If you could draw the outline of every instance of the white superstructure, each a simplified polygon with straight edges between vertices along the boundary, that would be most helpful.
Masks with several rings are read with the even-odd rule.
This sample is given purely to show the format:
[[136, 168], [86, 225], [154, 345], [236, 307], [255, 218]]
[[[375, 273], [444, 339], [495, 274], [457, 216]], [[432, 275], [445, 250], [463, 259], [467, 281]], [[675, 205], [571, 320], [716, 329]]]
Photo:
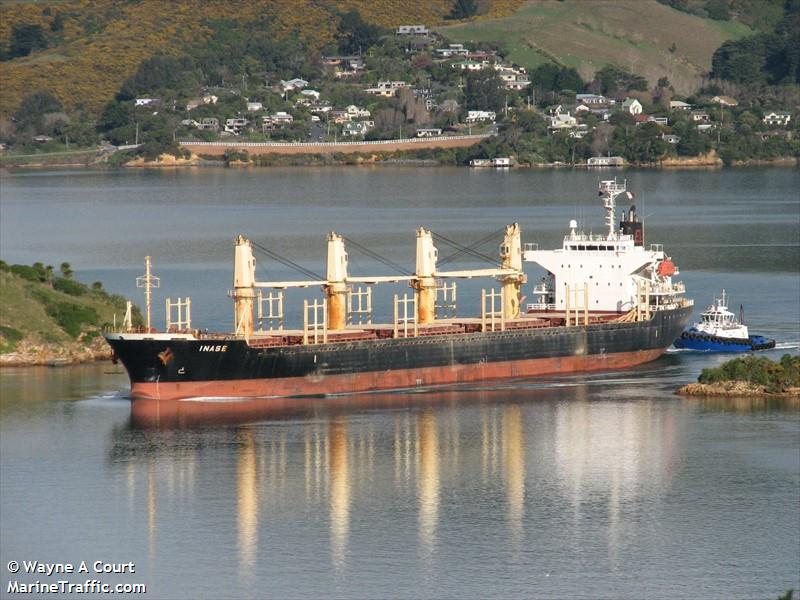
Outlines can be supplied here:
[[743, 339], [747, 340], [749, 337], [749, 332], [747, 326], [737, 321], [734, 314], [728, 310], [725, 290], [723, 289], [721, 298], [715, 298], [713, 303], [701, 314], [701, 320], [694, 325], [692, 330], [721, 338]]
[[627, 191], [625, 182], [619, 183], [616, 179], [600, 181], [599, 190], [606, 213], [605, 222], [608, 232], [600, 234], [585, 233], [578, 230], [574, 220], [569, 223], [570, 230], [563, 240], [562, 248], [554, 250], [538, 250], [538, 244], [525, 244], [524, 261], [537, 263], [548, 272], [533, 290], [534, 302], [528, 305], [529, 310], [552, 310], [559, 311], [577, 309], [599, 312], [627, 312], [644, 307], [648, 311], [677, 307], [689, 302], [681, 297], [685, 290], [683, 283], [671, 281], [678, 271], [659, 243], [644, 247], [643, 223], [638, 220], [634, 207], [622, 213], [619, 230], [616, 226], [616, 198], [622, 194], [631, 201], [634, 195]]

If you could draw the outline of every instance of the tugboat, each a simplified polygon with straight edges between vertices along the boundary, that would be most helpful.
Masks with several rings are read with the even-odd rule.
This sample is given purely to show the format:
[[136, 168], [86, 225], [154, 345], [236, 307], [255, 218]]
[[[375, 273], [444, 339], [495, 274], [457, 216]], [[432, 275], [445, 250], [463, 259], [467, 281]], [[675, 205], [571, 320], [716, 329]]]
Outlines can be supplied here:
[[743, 317], [738, 321], [733, 313], [728, 310], [725, 290], [723, 289], [721, 298], [715, 298], [714, 303], [707, 308], [701, 315], [701, 320], [685, 331], [681, 335], [674, 343], [675, 348], [712, 352], [721, 352], [738, 353], [775, 348], [775, 340], [756, 335], [749, 335], [748, 327], [742, 323]]

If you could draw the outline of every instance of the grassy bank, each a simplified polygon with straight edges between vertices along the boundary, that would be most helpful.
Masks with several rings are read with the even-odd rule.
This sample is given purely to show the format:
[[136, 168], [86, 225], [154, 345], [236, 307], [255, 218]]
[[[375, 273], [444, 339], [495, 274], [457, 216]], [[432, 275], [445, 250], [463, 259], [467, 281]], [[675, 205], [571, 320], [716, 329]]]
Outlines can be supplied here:
[[[109, 354], [101, 335], [102, 329], [114, 323], [120, 324], [125, 314], [126, 302], [123, 297], [107, 293], [99, 282], [88, 285], [73, 279], [68, 264], [62, 276], [57, 276], [52, 269], [38, 263], [33, 266], [0, 263], [0, 365], [46, 364], [53, 361], [80, 362], [101, 358]], [[142, 321], [137, 308], [134, 312], [135, 321]]]

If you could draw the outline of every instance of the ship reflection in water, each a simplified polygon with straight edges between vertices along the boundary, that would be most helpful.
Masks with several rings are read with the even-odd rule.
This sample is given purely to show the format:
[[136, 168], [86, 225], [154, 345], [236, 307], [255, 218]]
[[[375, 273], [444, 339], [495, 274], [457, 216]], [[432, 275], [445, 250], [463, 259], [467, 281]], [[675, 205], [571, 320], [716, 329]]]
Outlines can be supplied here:
[[[203, 520], [224, 522], [235, 505], [235, 545], [241, 577], [253, 577], [267, 557], [294, 535], [298, 519], [328, 529], [330, 568], [334, 576], [344, 576], [354, 559], [353, 539], [366, 536], [365, 528], [387, 527], [394, 539], [384, 553], [415, 546], [423, 567], [437, 561], [443, 528], [460, 512], [469, 511], [472, 500], [496, 504], [492, 519], [506, 524], [492, 535], [502, 535], [511, 559], [535, 544], [546, 512], [568, 508], [562, 543], [579, 546], [595, 528], [596, 511], [602, 505], [608, 524], [604, 532], [610, 565], [618, 560], [620, 538], [631, 535], [635, 524], [625, 517], [625, 506], [643, 495], [661, 497], [667, 493], [678, 461], [676, 444], [685, 405], [676, 400], [663, 409], [648, 401], [589, 402], [584, 385], [575, 387], [392, 394], [326, 398], [228, 401], [132, 402], [130, 424], [115, 430], [110, 462], [125, 466], [130, 511], [135, 514], [143, 499], [147, 507], [150, 559], [155, 562], [160, 510], [178, 510], [186, 494], [215, 493], [215, 503], [205, 509], [218, 512], [200, 516]], [[407, 535], [416, 530], [416, 541]]]

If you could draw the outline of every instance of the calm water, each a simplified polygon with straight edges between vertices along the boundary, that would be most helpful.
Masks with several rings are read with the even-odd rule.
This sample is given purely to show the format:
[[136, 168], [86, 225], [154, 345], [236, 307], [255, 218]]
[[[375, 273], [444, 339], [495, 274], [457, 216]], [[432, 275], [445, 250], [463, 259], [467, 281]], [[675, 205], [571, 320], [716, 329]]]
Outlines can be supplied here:
[[[9, 578], [24, 582], [65, 579], [8, 573], [11, 560], [135, 562], [135, 575], [90, 575], [105, 582], [146, 583], [149, 597], [485, 597], [772, 598], [800, 584], [800, 414], [781, 405], [744, 399], [727, 404], [680, 399], [672, 391], [723, 358], [672, 351], [654, 363], [621, 372], [493, 384], [470, 388], [344, 397], [281, 404], [184, 402], [169, 407], [128, 402], [126, 377], [117, 366], [3, 370], [0, 386], [0, 595], [6, 595]], [[473, 172], [462, 169], [380, 168], [4, 174], [0, 178], [0, 258], [9, 262], [71, 262], [82, 281], [103, 280], [108, 288], [142, 302], [133, 282], [145, 254], [151, 254], [163, 285], [155, 299], [155, 321], [163, 324], [163, 297], [192, 295], [195, 326], [229, 329], [231, 240], [240, 232], [317, 272], [324, 270], [325, 233], [333, 229], [405, 265], [413, 266], [414, 228], [422, 224], [464, 244], [478, 240], [510, 221], [520, 221], [524, 241], [557, 246], [570, 218], [598, 232], [603, 226], [596, 195], [596, 172]], [[791, 168], [706, 172], [626, 172], [650, 241], [666, 244], [700, 310], [724, 287], [753, 330], [778, 339], [781, 352], [796, 353], [800, 338], [800, 174]], [[476, 313], [481, 281], [459, 286], [459, 315]], [[350, 248], [353, 274], [387, 273], [387, 268]], [[265, 259], [258, 264], [261, 278], [294, 276]], [[388, 295], [405, 290], [388, 286], [378, 293], [376, 314], [388, 316]], [[319, 293], [305, 289], [289, 298], [296, 303]], [[493, 241], [480, 250], [494, 255]], [[85, 574], [65, 578], [83, 583]]]

